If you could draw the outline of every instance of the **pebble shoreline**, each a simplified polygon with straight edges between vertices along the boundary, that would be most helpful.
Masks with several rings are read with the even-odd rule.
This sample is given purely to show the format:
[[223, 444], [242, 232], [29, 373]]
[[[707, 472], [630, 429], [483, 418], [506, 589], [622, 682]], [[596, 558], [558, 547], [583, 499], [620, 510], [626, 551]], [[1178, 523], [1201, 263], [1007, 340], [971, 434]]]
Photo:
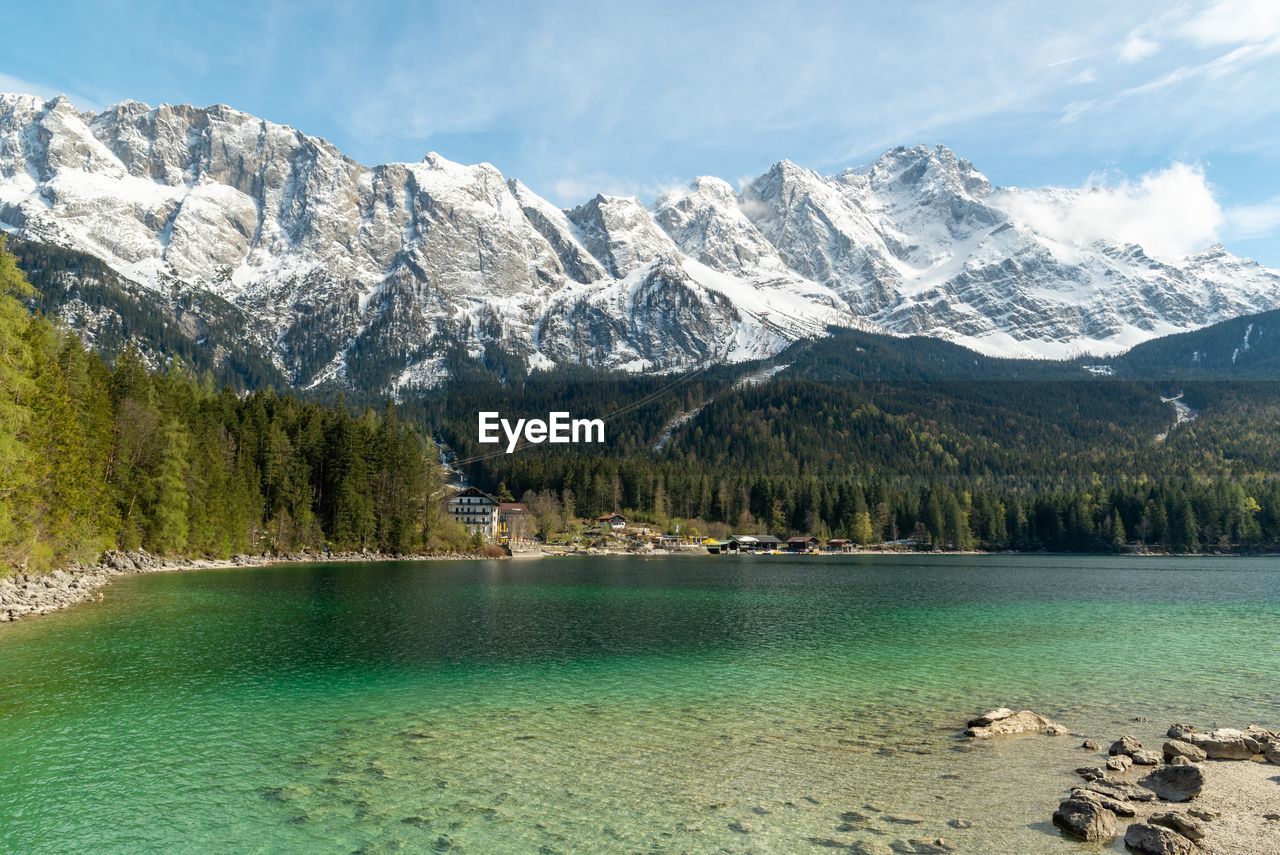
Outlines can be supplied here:
[[152, 555], [142, 550], [127, 552], [111, 550], [105, 553], [96, 565], [77, 565], [46, 574], [20, 573], [0, 580], [0, 623], [16, 621], [24, 617], [47, 614], [75, 604], [101, 598], [100, 589], [118, 577], [144, 573], [254, 566], [289, 563], [472, 560], [493, 557], [464, 553], [393, 555], [371, 552], [316, 553], [304, 552], [273, 556], [236, 555], [229, 559], [170, 559]]

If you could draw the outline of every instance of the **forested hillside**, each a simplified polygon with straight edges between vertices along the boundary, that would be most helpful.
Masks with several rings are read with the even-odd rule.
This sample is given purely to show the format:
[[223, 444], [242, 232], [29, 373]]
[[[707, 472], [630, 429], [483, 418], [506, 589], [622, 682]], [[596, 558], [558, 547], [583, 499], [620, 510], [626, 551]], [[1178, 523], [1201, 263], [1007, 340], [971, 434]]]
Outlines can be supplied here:
[[433, 496], [440, 491], [433, 446], [398, 420], [394, 409], [360, 414], [261, 391], [244, 396], [216, 387], [210, 374], [197, 378], [174, 362], [165, 372], [151, 373], [135, 349], [125, 348], [110, 367], [76, 337], [28, 311], [23, 302], [40, 300], [9, 255], [0, 248], [0, 572], [17, 568], [43, 569], [93, 557], [108, 547], [143, 548], [161, 554], [224, 556], [237, 552], [295, 549], [302, 546], [406, 552], [429, 546], [458, 544], [458, 531], [442, 523]]
[[92, 255], [33, 241], [11, 240], [8, 246], [28, 282], [35, 288], [24, 297], [30, 307], [49, 318], [57, 318], [87, 341], [109, 362], [130, 345], [139, 349], [147, 359], [160, 365], [175, 358], [201, 372], [210, 371], [219, 383], [229, 385], [238, 390], [286, 385], [287, 380], [262, 352], [254, 337], [246, 334], [252, 321], [243, 311], [209, 293], [173, 293], [168, 301], [126, 280]]
[[[1092, 375], [1078, 363], [997, 360], [937, 340], [888, 338], [853, 331], [798, 348], [775, 361], [789, 367], [761, 383], [738, 384], [718, 368], [677, 383], [677, 378], [567, 380], [560, 372], [531, 374], [522, 384], [473, 381], [423, 401], [417, 410], [463, 458], [481, 457], [468, 467], [477, 484], [545, 494], [586, 516], [624, 508], [663, 524], [680, 523], [704, 532], [748, 531], [846, 536], [863, 543], [910, 538], [935, 546], [1093, 551], [1143, 547], [1181, 551], [1280, 549], [1280, 383], [1233, 380], [1178, 382]], [[475, 443], [475, 412], [493, 408], [513, 417], [542, 415], [552, 408], [590, 417], [611, 414], [605, 446], [532, 446], [510, 456]], [[1175, 410], [1161, 398], [1179, 391], [1198, 418], [1174, 427]], [[689, 413], [659, 450], [655, 447], [664, 427], [681, 411]]]

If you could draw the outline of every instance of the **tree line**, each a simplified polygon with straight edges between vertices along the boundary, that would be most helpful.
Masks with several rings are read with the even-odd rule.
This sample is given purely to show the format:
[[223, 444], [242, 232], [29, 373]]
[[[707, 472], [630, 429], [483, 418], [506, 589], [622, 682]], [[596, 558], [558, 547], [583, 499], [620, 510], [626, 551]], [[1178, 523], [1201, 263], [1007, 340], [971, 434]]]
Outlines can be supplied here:
[[1215, 551], [1274, 551], [1280, 548], [1280, 479], [1263, 475], [1243, 477], [1096, 480], [1091, 486], [1048, 488], [974, 488], [962, 479], [920, 484], [862, 481], [855, 478], [794, 478], [701, 471], [685, 465], [637, 460], [513, 457], [484, 461], [505, 492], [537, 498], [542, 504], [589, 518], [621, 509], [666, 529], [679, 524], [685, 532], [722, 535], [730, 533], [813, 534], [823, 538], [842, 537], [863, 545], [897, 541], [930, 548], [1083, 552], [1119, 551], [1136, 548], [1187, 553]]
[[42, 570], [94, 558], [106, 548], [144, 548], [158, 554], [225, 557], [238, 552], [290, 551], [302, 548], [367, 549], [396, 553], [465, 547], [465, 534], [442, 518], [439, 500], [443, 490], [434, 445], [398, 418], [395, 408], [354, 413], [341, 403], [330, 406], [264, 391], [242, 394], [216, 387], [208, 372], [199, 378], [176, 363], [153, 372], [136, 349], [126, 348], [110, 366], [72, 335], [27, 309], [34, 291], [0, 244], [0, 570]]

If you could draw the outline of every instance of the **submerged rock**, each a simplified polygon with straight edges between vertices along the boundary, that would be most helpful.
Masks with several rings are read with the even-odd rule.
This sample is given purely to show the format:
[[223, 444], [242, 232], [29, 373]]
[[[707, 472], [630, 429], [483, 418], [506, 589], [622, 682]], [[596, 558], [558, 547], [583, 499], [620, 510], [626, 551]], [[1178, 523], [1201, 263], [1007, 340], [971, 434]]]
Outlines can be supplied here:
[[1196, 847], [1192, 841], [1171, 829], [1147, 823], [1135, 823], [1128, 827], [1124, 840], [1126, 847], [1146, 855], [1192, 855]]
[[898, 853], [905, 853], [909, 855], [943, 855], [955, 851], [955, 846], [944, 838], [896, 840], [889, 845], [892, 851]]

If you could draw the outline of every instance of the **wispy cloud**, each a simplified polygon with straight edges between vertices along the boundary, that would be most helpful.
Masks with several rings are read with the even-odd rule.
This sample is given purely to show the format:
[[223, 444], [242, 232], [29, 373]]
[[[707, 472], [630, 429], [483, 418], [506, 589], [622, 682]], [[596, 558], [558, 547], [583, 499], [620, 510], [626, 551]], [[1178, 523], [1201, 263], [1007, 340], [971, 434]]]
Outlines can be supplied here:
[[1227, 234], [1230, 238], [1244, 240], [1272, 237], [1280, 235], [1280, 195], [1264, 202], [1246, 205], [1233, 206], [1226, 211]]

